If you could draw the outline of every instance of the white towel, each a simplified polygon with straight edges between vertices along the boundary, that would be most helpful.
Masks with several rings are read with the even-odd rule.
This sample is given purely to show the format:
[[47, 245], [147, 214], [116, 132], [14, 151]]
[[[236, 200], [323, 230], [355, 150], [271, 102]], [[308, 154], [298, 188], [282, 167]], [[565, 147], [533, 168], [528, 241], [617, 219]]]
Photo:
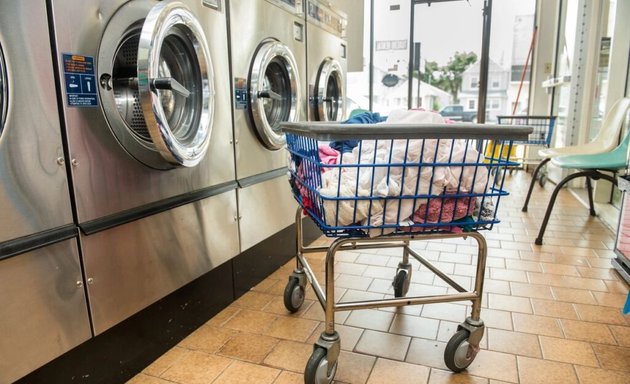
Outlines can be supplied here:
[[[484, 193], [488, 183], [488, 172], [485, 166], [404, 166], [380, 166], [352, 167], [353, 164], [387, 165], [397, 163], [483, 163], [483, 157], [476, 149], [466, 145], [467, 140], [435, 139], [413, 140], [400, 139], [396, 140], [365, 140], [351, 152], [343, 155], [342, 161], [347, 167], [335, 168], [322, 174], [322, 185], [319, 191], [322, 197], [398, 197], [397, 199], [357, 200], [324, 200], [325, 219], [327, 224], [333, 226], [345, 226], [357, 223], [376, 227], [386, 224], [396, 224], [409, 218], [420, 205], [427, 202], [425, 198], [400, 198], [401, 196], [436, 195], [449, 191]], [[443, 117], [436, 113], [414, 110], [393, 111], [383, 125], [395, 123], [444, 123]], [[369, 235], [374, 236], [394, 232], [394, 228], [369, 230]]]

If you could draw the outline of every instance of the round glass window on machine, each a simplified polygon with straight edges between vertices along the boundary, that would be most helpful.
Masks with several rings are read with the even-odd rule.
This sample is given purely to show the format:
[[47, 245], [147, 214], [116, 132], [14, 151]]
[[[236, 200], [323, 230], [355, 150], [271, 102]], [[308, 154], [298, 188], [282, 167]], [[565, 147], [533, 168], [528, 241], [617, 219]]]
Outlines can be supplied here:
[[2, 135], [7, 115], [8, 103], [8, 86], [6, 65], [4, 59], [3, 51], [0, 45], [0, 135]]
[[281, 132], [279, 126], [281, 122], [293, 122], [298, 121], [301, 98], [299, 86], [300, 82], [297, 70], [297, 66], [294, 56], [286, 46], [275, 40], [268, 40], [259, 47], [255, 55], [249, 75], [250, 113], [257, 134], [262, 144], [268, 149], [275, 150], [281, 149], [286, 142], [285, 135]]
[[142, 3], [132, 2], [120, 9], [108, 25], [99, 52], [99, 74], [103, 109], [114, 134], [123, 147], [135, 158], [151, 167], [165, 169], [181, 166], [192, 167], [199, 163], [207, 151], [211, 134], [214, 103], [213, 71], [206, 40], [200, 24], [189, 10], [181, 3], [159, 3], [145, 13], [143, 19], [134, 22], [130, 19], [142, 12]]
[[343, 72], [340, 64], [335, 60], [329, 57], [324, 59], [318, 71], [315, 87], [316, 94], [315, 99], [316, 109], [315, 107], [317, 121], [340, 121], [345, 115], [345, 101], [344, 86], [345, 82]]

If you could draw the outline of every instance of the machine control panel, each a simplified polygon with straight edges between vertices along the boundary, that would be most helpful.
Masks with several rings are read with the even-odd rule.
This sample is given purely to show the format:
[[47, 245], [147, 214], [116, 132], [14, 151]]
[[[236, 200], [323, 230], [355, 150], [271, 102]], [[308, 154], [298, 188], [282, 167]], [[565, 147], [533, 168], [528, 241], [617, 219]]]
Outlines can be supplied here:
[[267, 1], [280, 7], [292, 13], [297, 16], [304, 16], [304, 7], [303, 0], [267, 0]]
[[347, 17], [344, 13], [336, 10], [318, 1], [312, 0], [308, 0], [307, 7], [307, 19], [311, 22], [318, 24], [323, 28], [331, 32], [340, 37], [345, 38], [346, 36]]

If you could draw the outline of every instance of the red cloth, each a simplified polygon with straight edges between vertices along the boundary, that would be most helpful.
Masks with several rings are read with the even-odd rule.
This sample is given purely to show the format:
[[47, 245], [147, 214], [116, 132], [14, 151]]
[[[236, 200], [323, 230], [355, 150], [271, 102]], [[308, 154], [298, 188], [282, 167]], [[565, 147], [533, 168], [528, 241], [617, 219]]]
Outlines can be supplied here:
[[461, 197], [457, 198], [447, 197], [436, 197], [428, 200], [428, 204], [422, 204], [414, 213], [411, 219], [415, 223], [448, 223], [462, 218], [473, 213], [475, 206], [475, 198], [471, 199], [470, 197]]
[[[303, 183], [309, 183], [312, 187], [316, 187], [314, 184], [315, 180], [310, 180], [315, 175], [309, 175], [305, 174], [303, 167], [304, 162], [297, 167], [297, 178], [294, 182], [299, 190], [302, 201], [303, 210], [304, 214], [307, 214], [307, 209], [310, 209], [317, 213], [316, 207], [313, 201], [316, 197], [314, 193], [309, 190]], [[320, 144], [318, 147], [318, 153], [319, 159], [322, 164], [338, 164], [340, 156], [340, 152], [325, 144]], [[329, 170], [330, 168], [321, 167], [320, 171], [323, 173]], [[320, 168], [313, 165], [312, 166], [314, 170]]]
[[[429, 223], [436, 223], [445, 224], [465, 217], [472, 214], [475, 208], [476, 199], [468, 197], [460, 197], [456, 198], [450, 197], [436, 197], [428, 200], [428, 203], [422, 205], [416, 210], [411, 218], [413, 222], [418, 224]], [[459, 226], [441, 226], [421, 227], [401, 227], [402, 230], [408, 232], [420, 232], [436, 230], [456, 232], [461, 234], [462, 230]]]

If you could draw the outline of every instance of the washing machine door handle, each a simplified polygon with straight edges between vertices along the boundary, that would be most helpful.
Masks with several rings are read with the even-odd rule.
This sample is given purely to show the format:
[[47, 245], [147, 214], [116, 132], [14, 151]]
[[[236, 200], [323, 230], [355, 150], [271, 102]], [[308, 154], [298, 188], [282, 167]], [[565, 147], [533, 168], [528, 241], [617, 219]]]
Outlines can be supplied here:
[[191, 92], [180, 83], [174, 78], [170, 77], [166, 78], [160, 78], [150, 79], [150, 87], [152, 91], [163, 90], [170, 90], [186, 98], [190, 96]]
[[[169, 90], [178, 94], [186, 98], [190, 96], [191, 92], [175, 79], [170, 77], [168, 78], [157, 78], [149, 80], [150, 88], [154, 92], [158, 90]], [[136, 90], [138, 89], [138, 77], [131, 77], [129, 78], [116, 78], [115, 80], [116, 84], [123, 85], [131, 89]]]
[[258, 97], [261, 98], [269, 98], [273, 100], [281, 101], [283, 99], [281, 95], [271, 90], [266, 90], [268, 91], [264, 91], [258, 92]]

